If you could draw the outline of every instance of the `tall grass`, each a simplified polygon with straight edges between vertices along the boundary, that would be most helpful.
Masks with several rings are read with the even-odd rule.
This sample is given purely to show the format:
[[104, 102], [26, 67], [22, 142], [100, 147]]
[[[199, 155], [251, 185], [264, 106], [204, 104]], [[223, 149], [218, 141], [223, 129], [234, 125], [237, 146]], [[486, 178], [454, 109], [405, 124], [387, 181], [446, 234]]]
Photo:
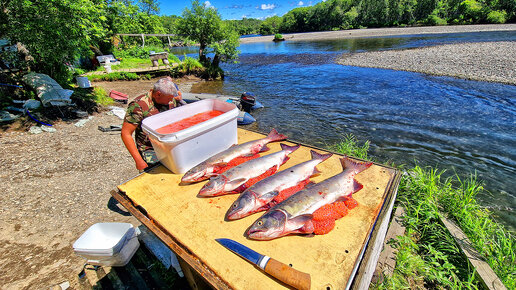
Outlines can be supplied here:
[[363, 145], [359, 145], [357, 138], [351, 134], [346, 134], [343, 138], [339, 143], [329, 146], [330, 150], [338, 152], [342, 154], [348, 155], [365, 160], [369, 160], [368, 157], [368, 153], [370, 142], [366, 141]]
[[[403, 206], [406, 212], [403, 221], [406, 231], [405, 235], [390, 242], [398, 250], [396, 264], [393, 275], [373, 286], [379, 289], [449, 288], [459, 289], [476, 289], [482, 287], [475, 272], [449, 232], [441, 222], [440, 218], [443, 214], [456, 221], [468, 237], [476, 250], [480, 252], [508, 289], [516, 289], [516, 243], [514, 237], [504, 227], [493, 220], [489, 211], [481, 207], [475, 198], [484, 188], [474, 175], [462, 180], [459, 176], [443, 178], [444, 171], [428, 167], [415, 166], [405, 172], [401, 180], [395, 206]], [[354, 135], [347, 135], [341, 143], [329, 147], [339, 152], [368, 160], [367, 152], [369, 141], [360, 147]]]

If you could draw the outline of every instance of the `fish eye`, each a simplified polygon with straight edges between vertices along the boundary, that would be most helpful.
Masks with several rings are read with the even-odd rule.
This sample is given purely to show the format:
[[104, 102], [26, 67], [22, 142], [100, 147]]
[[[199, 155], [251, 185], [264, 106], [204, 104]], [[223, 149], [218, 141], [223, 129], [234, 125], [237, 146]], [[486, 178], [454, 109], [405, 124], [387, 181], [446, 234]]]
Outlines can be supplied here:
[[263, 224], [263, 220], [262, 222], [261, 220], [257, 222], [258, 227], [259, 226], [262, 226]]
[[236, 208], [237, 207], [237, 203], [234, 203], [233, 206], [233, 208]]

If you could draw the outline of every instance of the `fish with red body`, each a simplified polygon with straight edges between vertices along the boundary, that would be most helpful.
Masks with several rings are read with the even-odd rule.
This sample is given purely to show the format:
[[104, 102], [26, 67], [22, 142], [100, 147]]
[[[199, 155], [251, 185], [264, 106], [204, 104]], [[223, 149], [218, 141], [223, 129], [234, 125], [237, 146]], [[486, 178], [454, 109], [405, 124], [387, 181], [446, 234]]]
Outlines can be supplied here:
[[248, 161], [230, 169], [210, 179], [201, 189], [198, 195], [200, 197], [210, 197], [239, 192], [236, 190], [250, 180], [260, 181], [256, 178], [264, 175], [264, 173], [273, 174], [278, 170], [281, 165], [285, 163], [289, 159], [288, 155], [298, 149], [301, 145], [289, 146], [285, 144], [281, 144], [282, 150], [277, 152]]
[[311, 160], [301, 163], [281, 171], [256, 183], [244, 191], [232, 205], [229, 209], [226, 215], [226, 219], [233, 220], [242, 218], [256, 212], [267, 210], [269, 204], [279, 196], [281, 191], [297, 186], [299, 184], [320, 173], [317, 169], [316, 166], [334, 154], [320, 154], [312, 150], [311, 152], [312, 158]]
[[181, 181], [187, 183], [191, 183], [205, 180], [217, 175], [223, 171], [229, 169], [230, 167], [238, 165], [237, 159], [241, 163], [242, 163], [251, 159], [259, 157], [257, 153], [268, 151], [269, 149], [266, 145], [271, 142], [285, 140], [287, 136], [280, 134], [273, 128], [266, 138], [264, 138], [244, 143], [239, 145], [235, 145], [209, 158], [187, 171], [182, 178]]
[[249, 238], [260, 240], [268, 240], [284, 236], [293, 233], [309, 234], [314, 232], [313, 215], [315, 211], [324, 206], [339, 201], [343, 201], [349, 198], [354, 193], [364, 187], [354, 179], [355, 175], [370, 167], [373, 162], [356, 162], [346, 157], [340, 159], [342, 165], [344, 170], [340, 173], [306, 189], [300, 191], [270, 209], [250, 227], [246, 233]]

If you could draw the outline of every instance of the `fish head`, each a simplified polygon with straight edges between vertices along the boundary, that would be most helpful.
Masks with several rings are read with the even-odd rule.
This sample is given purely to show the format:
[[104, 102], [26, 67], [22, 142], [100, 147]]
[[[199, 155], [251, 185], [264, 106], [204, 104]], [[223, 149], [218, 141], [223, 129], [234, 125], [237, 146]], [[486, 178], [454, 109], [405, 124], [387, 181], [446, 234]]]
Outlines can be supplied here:
[[231, 206], [228, 210], [226, 214], [226, 220], [234, 220], [239, 219], [245, 217], [254, 212], [257, 208], [256, 203], [257, 199], [256, 198], [256, 194], [252, 191], [248, 190], [243, 193], [240, 196]]
[[247, 236], [252, 239], [261, 240], [269, 240], [280, 237], [289, 233], [285, 231], [285, 227], [287, 220], [287, 214], [281, 210], [272, 210], [263, 215], [263, 216], [254, 223], [251, 226], [247, 232]]
[[216, 170], [218, 167], [213, 166], [206, 164], [201, 164], [196, 166], [191, 169], [186, 173], [184, 175], [181, 180], [182, 182], [189, 183], [201, 181], [209, 178], [215, 175], [216, 175]]
[[201, 189], [198, 195], [198, 196], [203, 197], [211, 197], [221, 195], [224, 191], [225, 185], [226, 185], [228, 181], [227, 177], [223, 175], [219, 175], [210, 179]]

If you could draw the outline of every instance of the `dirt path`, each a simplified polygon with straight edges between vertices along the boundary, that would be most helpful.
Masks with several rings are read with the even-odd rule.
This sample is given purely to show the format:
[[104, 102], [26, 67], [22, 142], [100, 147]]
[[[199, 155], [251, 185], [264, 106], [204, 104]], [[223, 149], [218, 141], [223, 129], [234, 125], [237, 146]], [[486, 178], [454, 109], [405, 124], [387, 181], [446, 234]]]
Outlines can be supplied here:
[[[44, 132], [36, 135], [26, 132], [0, 132], [0, 145], [2, 149], [0, 156], [0, 181], [4, 186], [0, 199], [0, 289], [47, 289], [53, 285], [68, 281], [73, 289], [77, 281], [77, 275], [83, 266], [84, 260], [74, 254], [72, 244], [88, 227], [99, 222], [128, 222], [134, 225], [140, 224], [135, 218], [117, 213], [122, 212], [111, 199], [110, 191], [120, 184], [138, 174], [132, 159], [122, 143], [119, 132], [100, 132], [98, 126], [120, 125], [123, 121], [105, 111], [97, 114], [82, 127], [77, 127], [73, 124], [78, 121], [55, 123], [56, 133]], [[108, 91], [113, 89], [129, 94], [132, 98], [150, 89], [155, 80], [127, 82], [99, 82], [92, 85], [104, 87]], [[178, 81], [181, 90], [188, 90], [192, 80], [183, 79]]]

